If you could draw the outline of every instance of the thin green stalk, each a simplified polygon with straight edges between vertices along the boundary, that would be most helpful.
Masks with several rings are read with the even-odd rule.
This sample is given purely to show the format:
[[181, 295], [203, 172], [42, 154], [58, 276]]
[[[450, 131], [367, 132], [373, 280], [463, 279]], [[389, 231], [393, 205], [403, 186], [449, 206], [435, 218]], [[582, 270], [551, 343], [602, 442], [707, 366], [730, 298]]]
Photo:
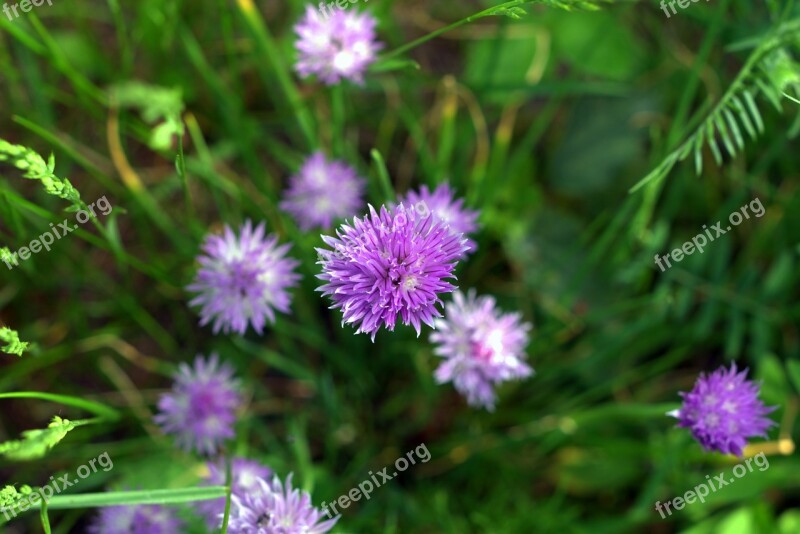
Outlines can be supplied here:
[[228, 526], [231, 506], [232, 484], [232, 459], [228, 454], [226, 457], [226, 500], [223, 521], [221, 527], [221, 534], [226, 534]]
[[380, 185], [383, 191], [385, 201], [389, 203], [394, 202], [396, 198], [395, 192], [393, 187], [383, 158], [379, 152], [375, 149], [371, 149], [371, 157], [375, 163]]
[[45, 534], [51, 534], [51, 529], [48, 514], [47, 512], [48, 506], [47, 500], [43, 499], [41, 504], [40, 515], [41, 520], [43, 529]]
[[[227, 490], [225, 486], [202, 487], [171, 489], [143, 490], [106, 492], [66, 495], [58, 495], [51, 497], [46, 505], [48, 509], [77, 509], [125, 505], [155, 504], [164, 505], [180, 504], [220, 498], [226, 495]], [[42, 502], [30, 505], [30, 509], [40, 509]], [[11, 509], [18, 513], [19, 509]]]
[[380, 57], [378, 62], [382, 62], [400, 55], [422, 44], [463, 25], [485, 17], [501, 14], [510, 8], [517, 7], [528, 4], [540, 3], [541, 0], [537, 1], [525, 0], [513, 0], [484, 10], [469, 16], [454, 23], [434, 31], [428, 34], [402, 46]]

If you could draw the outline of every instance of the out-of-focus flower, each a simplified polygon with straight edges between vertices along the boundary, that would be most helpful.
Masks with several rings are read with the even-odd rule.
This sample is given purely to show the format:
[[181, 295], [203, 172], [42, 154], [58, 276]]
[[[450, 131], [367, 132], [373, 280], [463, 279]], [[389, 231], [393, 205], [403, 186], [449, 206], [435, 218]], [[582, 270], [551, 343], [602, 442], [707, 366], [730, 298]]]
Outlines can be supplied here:
[[241, 400], [238, 381], [233, 376], [233, 369], [225, 363], [220, 365], [216, 354], [212, 354], [208, 361], [199, 356], [195, 360], [193, 368], [184, 363], [180, 364], [171, 392], [162, 395], [158, 403], [159, 412], [154, 419], [164, 432], [175, 436], [177, 445], [186, 450], [193, 450], [199, 453], [209, 455], [215, 454], [224, 440], [234, 436], [235, 411]]
[[[255, 461], [244, 458], [234, 458], [231, 465], [232, 487], [232, 495], [242, 498], [248, 493], [259, 490], [259, 479], [269, 479], [273, 474], [271, 469]], [[210, 530], [220, 528], [225, 508], [225, 498], [224, 498], [206, 500], [198, 502], [196, 506], [197, 511], [205, 520]], [[226, 477], [224, 461], [216, 461], [207, 463], [209, 473], [202, 485], [215, 486], [225, 485]]]
[[678, 426], [690, 429], [693, 436], [705, 450], [737, 455], [741, 457], [749, 437], [767, 437], [766, 431], [776, 423], [765, 416], [777, 407], [766, 407], [759, 398], [759, 385], [746, 379], [747, 369], [738, 373], [735, 362], [729, 368], [721, 367], [709, 375], [701, 373], [690, 393], [680, 392], [684, 400], [681, 408], [667, 414], [679, 418]]
[[435, 321], [436, 330], [430, 336], [431, 343], [436, 344], [435, 353], [445, 359], [435, 372], [435, 377], [438, 383], [452, 382], [457, 390], [467, 397], [467, 402], [472, 406], [493, 410], [496, 400], [495, 385], [508, 380], [526, 378], [534, 372], [524, 361], [530, 324], [521, 322], [521, 316], [517, 313], [504, 314], [495, 308], [495, 299], [489, 296], [477, 297], [472, 289], [466, 297], [460, 291], [454, 292], [453, 301], [446, 304], [444, 317]]
[[343, 224], [337, 231], [337, 237], [323, 236], [323, 241], [334, 250], [318, 249], [323, 272], [317, 277], [327, 282], [317, 289], [332, 299], [332, 307], [343, 311], [343, 323], [358, 325], [357, 333], [369, 333], [373, 341], [381, 325], [393, 332], [398, 316], [404, 325], [412, 324], [419, 335], [422, 322], [432, 327], [434, 318], [442, 315], [435, 306], [441, 302], [439, 294], [452, 292], [456, 287], [446, 280], [453, 277], [452, 272], [466, 249], [465, 239], [462, 235], [452, 233], [449, 227], [431, 215], [423, 216], [401, 205], [391, 209], [381, 208], [380, 214], [370, 205], [369, 214], [360, 219], [354, 218], [352, 224]]
[[228, 530], [229, 534], [323, 534], [332, 529], [339, 517], [320, 522], [322, 514], [311, 502], [309, 494], [292, 488], [290, 474], [283, 485], [276, 476], [270, 485], [265, 479], [258, 479], [258, 489], [248, 492], [243, 497], [233, 496], [232, 512]]
[[293, 216], [300, 228], [306, 231], [316, 227], [322, 229], [329, 229], [334, 221], [356, 215], [364, 205], [364, 197], [365, 182], [352, 168], [340, 161], [328, 161], [321, 152], [317, 152], [307, 159], [297, 174], [291, 177], [289, 187], [280, 206]]
[[432, 193], [425, 184], [417, 191], [409, 191], [402, 201], [405, 205], [425, 206], [439, 219], [450, 226], [452, 232], [463, 234], [467, 239], [468, 253], [473, 252], [478, 248], [475, 241], [466, 237], [478, 229], [477, 220], [478, 212], [464, 208], [464, 199], [456, 198], [454, 190], [447, 184], [440, 184]]
[[97, 515], [87, 529], [90, 534], [175, 534], [183, 531], [183, 523], [176, 515], [174, 509], [158, 505], [125, 505], [100, 508]]
[[193, 284], [187, 286], [188, 291], [200, 293], [190, 301], [190, 305], [200, 307], [201, 326], [213, 321], [213, 333], [233, 331], [244, 335], [249, 323], [260, 335], [267, 321], [275, 322], [275, 310], [288, 314], [291, 298], [288, 289], [295, 285], [300, 276], [294, 272], [298, 261], [285, 257], [291, 245], [277, 245], [277, 235], [266, 236], [263, 222], [253, 229], [250, 220], [242, 226], [239, 237], [226, 225], [223, 235], [209, 235], [201, 248], [205, 254], [198, 257], [200, 268]]
[[327, 85], [334, 85], [344, 78], [362, 85], [364, 72], [375, 61], [377, 53], [382, 46], [376, 39], [375, 29], [377, 21], [370, 13], [353, 11], [335, 10], [329, 18], [325, 18], [315, 9], [309, 5], [303, 18], [296, 24], [294, 29], [299, 38], [295, 44], [299, 54], [295, 69], [303, 78], [314, 74]]

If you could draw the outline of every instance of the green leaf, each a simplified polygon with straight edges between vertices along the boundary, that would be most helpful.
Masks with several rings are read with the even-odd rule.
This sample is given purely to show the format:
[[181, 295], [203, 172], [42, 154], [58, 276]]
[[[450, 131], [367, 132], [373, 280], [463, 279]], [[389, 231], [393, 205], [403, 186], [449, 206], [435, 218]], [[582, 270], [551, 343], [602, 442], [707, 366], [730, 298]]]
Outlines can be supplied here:
[[732, 98], [732, 101], [736, 110], [740, 120], [744, 126], [751, 138], [754, 140], [757, 138], [757, 133], [749, 116], [744, 106], [738, 96], [734, 95]]
[[[0, 339], [5, 345], [0, 348], [4, 352], [8, 354], [20, 356], [28, 349], [29, 343], [20, 341], [18, 333], [10, 328], [2, 327], [0, 330]], [[0, 249], [0, 255], [5, 261], [6, 257], [4, 251], [9, 250], [5, 248]]]
[[707, 132], [707, 142], [712, 152], [717, 165], [722, 165], [722, 156], [716, 141], [715, 136], [715, 129], [713, 120], [709, 120], [706, 124]]
[[745, 91], [744, 96], [747, 107], [754, 120], [759, 133], [764, 133], [764, 124], [759, 111], [755, 103], [753, 95], [750, 91]]
[[744, 140], [738, 125], [734, 117], [732, 112], [726, 107], [723, 111], [728, 125], [730, 129], [733, 134], [737, 145], [739, 149], [744, 149]]
[[13, 398], [30, 398], [43, 400], [62, 404], [75, 407], [89, 412], [107, 420], [117, 420], [120, 416], [117, 411], [102, 404], [71, 396], [55, 394], [43, 392], [27, 391], [19, 392], [0, 393], [0, 399]]
[[24, 430], [22, 440], [14, 440], [0, 443], [0, 452], [6, 459], [20, 461], [36, 459], [45, 455], [47, 451], [57, 444], [72, 430], [76, 427], [96, 422], [96, 420], [71, 421], [55, 416], [46, 429]]

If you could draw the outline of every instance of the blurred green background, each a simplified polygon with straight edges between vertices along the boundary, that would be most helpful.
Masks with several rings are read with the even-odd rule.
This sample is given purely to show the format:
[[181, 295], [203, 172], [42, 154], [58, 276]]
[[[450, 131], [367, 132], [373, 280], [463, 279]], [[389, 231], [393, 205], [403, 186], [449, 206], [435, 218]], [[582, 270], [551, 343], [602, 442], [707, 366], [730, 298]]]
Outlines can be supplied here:
[[[176, 451], [150, 421], [157, 399], [178, 363], [215, 351], [234, 364], [247, 389], [233, 452], [261, 460], [312, 493], [314, 502], [330, 501], [423, 442], [433, 455], [346, 510], [335, 533], [473, 533], [583, 532], [800, 533], [800, 460], [795, 452], [800, 386], [798, 103], [757, 98], [765, 131], [718, 165], [710, 149], [700, 150], [704, 169], [696, 175], [694, 155], [632, 193], [628, 191], [685, 140], [727, 92], [769, 32], [798, 22], [795, 2], [728, 0], [697, 2], [668, 19], [656, 2], [609, 2], [593, 13], [535, 5], [519, 18], [493, 15], [459, 27], [402, 55], [418, 64], [370, 73], [364, 86], [325, 87], [292, 74], [294, 25], [306, 4], [293, 0], [54, 1], [14, 20], [0, 16], [0, 138], [55, 156], [55, 174], [69, 179], [87, 203], [105, 195], [115, 209], [96, 226], [88, 225], [9, 272], [0, 264], [0, 320], [36, 346], [22, 357], [0, 354], [0, 391], [44, 391], [100, 402], [124, 413], [118, 423], [75, 429], [44, 458], [30, 462], [0, 461], [0, 482], [37, 485], [108, 450], [115, 468], [82, 481], [76, 492], [107, 488], [176, 488], [194, 485], [205, 470], [201, 460]], [[378, 334], [375, 344], [346, 327], [315, 290], [317, 234], [302, 234], [276, 206], [286, 182], [314, 144], [369, 176], [370, 202], [383, 200], [370, 149], [382, 153], [396, 191], [449, 181], [480, 215], [479, 251], [458, 269], [459, 286], [495, 296], [504, 311], [519, 310], [535, 327], [528, 351], [534, 377], [502, 387], [494, 414], [469, 408], [450, 385], [436, 386], [431, 373], [438, 363], [425, 332], [418, 340], [410, 327]], [[248, 219], [265, 220], [304, 264], [292, 308], [263, 336], [213, 336], [188, 306], [186, 292], [204, 234]], [[664, 413], [675, 408], [698, 374], [735, 360], [763, 382], [762, 399], [778, 407], [769, 443], [756, 442], [771, 465], [662, 520], [653, 507], [734, 466], [735, 459], [705, 452]], [[67, 216], [67, 204], [0, 162], [0, 245], [16, 250]], [[375, 13], [386, 52], [500, 2], [371, 0], [352, 7]], [[80, 420], [82, 411], [38, 400], [5, 398], [0, 406], [0, 440], [14, 439], [25, 429], [44, 428], [53, 415]], [[653, 261], [757, 197], [766, 210], [663, 273]], [[759, 57], [750, 67], [795, 96], [800, 75], [798, 31], [782, 36], [780, 73]], [[81, 532], [93, 510], [52, 511], [53, 532]], [[42, 531], [36, 513], [3, 527], [10, 533]]]

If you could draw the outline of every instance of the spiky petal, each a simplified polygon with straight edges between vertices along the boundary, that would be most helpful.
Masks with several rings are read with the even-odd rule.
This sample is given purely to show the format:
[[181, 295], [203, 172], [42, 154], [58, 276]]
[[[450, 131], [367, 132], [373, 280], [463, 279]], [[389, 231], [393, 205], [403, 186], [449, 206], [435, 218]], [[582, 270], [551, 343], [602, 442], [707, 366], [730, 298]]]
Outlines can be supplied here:
[[258, 479], [258, 488], [241, 497], [234, 495], [231, 517], [228, 530], [229, 534], [323, 534], [332, 529], [339, 517], [320, 522], [322, 514], [311, 502], [309, 494], [292, 488], [290, 473], [284, 485], [276, 476], [271, 484], [264, 479]]
[[357, 325], [357, 333], [368, 333], [373, 341], [381, 326], [393, 332], [398, 317], [404, 325], [413, 325], [419, 336], [422, 322], [433, 327], [433, 319], [442, 316], [436, 305], [441, 303], [440, 294], [452, 292], [456, 287], [449, 282], [458, 260], [466, 250], [465, 237], [452, 233], [449, 227], [428, 213], [426, 217], [402, 205], [389, 209], [381, 206], [380, 215], [370, 204], [369, 214], [360, 219], [356, 217], [351, 224], [343, 224], [337, 231], [337, 237], [323, 236], [323, 240], [333, 250], [317, 249], [323, 271], [318, 277], [327, 283], [318, 288], [333, 301], [332, 308], [343, 310], [343, 323]]
[[162, 395], [158, 403], [159, 412], [153, 419], [165, 433], [174, 435], [178, 446], [187, 451], [192, 450], [205, 455], [215, 454], [224, 440], [234, 437], [235, 412], [242, 399], [239, 390], [239, 382], [233, 376], [233, 369], [226, 363], [220, 364], [217, 354], [212, 354], [208, 360], [198, 355], [192, 368], [183, 362], [179, 367], [171, 392]]
[[477, 244], [474, 240], [467, 238], [468, 234], [474, 233], [478, 228], [477, 220], [478, 212], [464, 208], [464, 199], [455, 197], [455, 192], [448, 184], [442, 183], [432, 193], [427, 185], [423, 185], [419, 191], [409, 191], [401, 201], [408, 206], [423, 206], [431, 211], [433, 215], [448, 225], [454, 233], [462, 233], [467, 239], [468, 253], [474, 252], [477, 248]]
[[201, 326], [213, 321], [213, 331], [216, 335], [221, 330], [225, 333], [232, 331], [244, 335], [249, 324], [261, 335], [267, 322], [274, 323], [276, 310], [288, 314], [291, 298], [288, 289], [295, 285], [300, 276], [293, 271], [299, 262], [285, 256], [291, 245], [277, 245], [278, 238], [274, 235], [266, 236], [263, 222], [253, 229], [251, 222], [247, 221], [241, 228], [239, 237], [226, 225], [223, 235], [209, 235], [201, 248], [206, 253], [198, 258], [200, 266], [196, 279], [187, 289], [199, 293], [189, 304], [200, 307]]
[[354, 169], [340, 161], [328, 161], [322, 152], [316, 152], [305, 161], [298, 174], [291, 177], [289, 187], [279, 207], [292, 215], [300, 228], [306, 231], [316, 227], [325, 230], [330, 229], [334, 221], [354, 216], [364, 208], [364, 198], [365, 180], [357, 175]]
[[488, 296], [476, 297], [474, 290], [470, 290], [466, 298], [461, 291], [454, 292], [453, 301], [446, 304], [444, 317], [435, 321], [436, 330], [431, 333], [430, 339], [436, 346], [434, 352], [445, 359], [435, 372], [435, 378], [440, 385], [451, 381], [459, 392], [467, 397], [467, 402], [472, 406], [494, 410], [496, 399], [495, 386], [505, 381], [529, 377], [534, 371], [524, 362], [530, 324], [522, 322], [519, 313], [502, 313], [495, 306], [495, 298]]
[[746, 378], [748, 370], [737, 372], [735, 361], [729, 369], [721, 367], [709, 375], [701, 374], [690, 392], [679, 392], [683, 399], [683, 406], [678, 410], [669, 414], [678, 418], [678, 426], [690, 429], [693, 436], [706, 451], [717, 451], [727, 454], [733, 454], [741, 457], [748, 438], [755, 437], [766, 437], [768, 429], [776, 423], [765, 416], [777, 407], [766, 407], [759, 398], [760, 386]]
[[378, 22], [371, 14], [354, 10], [336, 10], [326, 19], [313, 7], [309, 5], [303, 18], [295, 25], [294, 30], [298, 37], [296, 44], [298, 59], [294, 68], [303, 78], [315, 75], [325, 84], [334, 85], [345, 79], [362, 85], [364, 74], [369, 66], [375, 61], [377, 53], [383, 46], [376, 40], [375, 28]]

